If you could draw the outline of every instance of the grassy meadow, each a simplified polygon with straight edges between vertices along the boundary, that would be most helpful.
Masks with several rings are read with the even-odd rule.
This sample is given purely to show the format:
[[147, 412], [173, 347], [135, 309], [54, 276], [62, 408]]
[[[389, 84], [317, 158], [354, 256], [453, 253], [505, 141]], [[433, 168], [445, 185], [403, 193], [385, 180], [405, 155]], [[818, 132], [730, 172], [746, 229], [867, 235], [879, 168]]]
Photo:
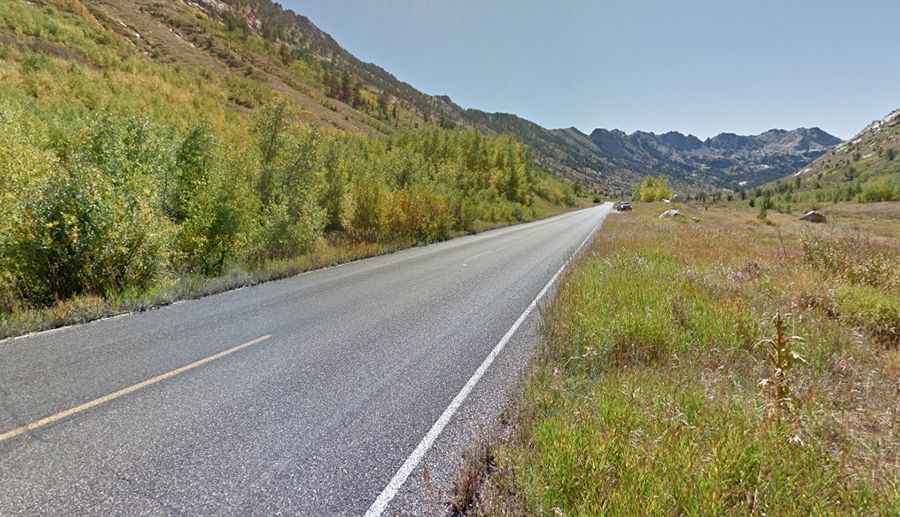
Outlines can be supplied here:
[[673, 204], [638, 203], [634, 212], [611, 215], [590, 249], [567, 275], [545, 320], [544, 336], [508, 438], [479, 457], [491, 467], [479, 492], [472, 489], [472, 474], [461, 480], [456, 507], [478, 515], [897, 515], [900, 511], [900, 243], [894, 204], [872, 205], [861, 224], [856, 205], [837, 205], [828, 225], [801, 223], [794, 216], [770, 212], [764, 221], [755, 209], [722, 206], [709, 208], [679, 205], [683, 216], [664, 220], [656, 216]]

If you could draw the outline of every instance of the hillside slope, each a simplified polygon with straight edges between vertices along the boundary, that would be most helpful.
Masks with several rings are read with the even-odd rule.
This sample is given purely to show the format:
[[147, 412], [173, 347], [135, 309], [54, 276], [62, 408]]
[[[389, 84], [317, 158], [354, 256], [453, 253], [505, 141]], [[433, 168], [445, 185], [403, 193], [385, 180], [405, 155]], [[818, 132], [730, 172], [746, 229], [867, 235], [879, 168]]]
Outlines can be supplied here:
[[809, 186], [813, 186], [818, 182], [820, 186], [839, 184], [856, 181], [871, 182], [897, 180], [900, 173], [900, 122], [900, 108], [871, 123], [852, 139], [838, 146], [805, 168], [797, 172], [796, 176], [802, 179], [810, 179]]
[[[489, 134], [511, 133], [533, 148], [535, 160], [554, 174], [581, 182], [625, 188], [637, 179], [625, 171], [614, 171], [604, 157], [558, 137], [554, 132], [515, 115], [485, 112], [461, 107], [444, 95], [426, 95], [375, 64], [363, 62], [347, 51], [336, 41], [307, 18], [265, 0], [227, 0], [221, 1], [199, 0], [196, 4], [211, 14], [269, 40], [290, 47], [287, 53], [313, 70], [320, 69], [321, 81], [305, 79], [314, 88], [320, 88], [326, 96], [346, 101], [348, 96], [331, 90], [345, 89], [342, 84], [338, 89], [329, 84], [338, 75], [340, 82], [350, 81], [364, 91], [361, 96], [370, 99], [372, 103], [354, 101], [352, 92], [350, 105], [383, 119], [388, 110], [379, 110], [383, 104], [398, 105], [401, 114], [393, 120], [380, 120], [374, 124], [379, 130], [390, 130], [390, 125], [406, 125], [417, 126], [422, 123], [433, 123], [445, 127], [472, 127]], [[240, 23], [229, 21], [239, 15]], [[379, 122], [387, 122], [389, 127], [385, 128]], [[371, 125], [373, 120], [362, 120]]]
[[775, 208], [788, 209], [793, 205], [817, 208], [828, 202], [836, 203], [846, 201], [869, 203], [900, 201], [900, 110], [895, 110], [884, 117], [871, 123], [852, 139], [835, 147], [808, 166], [787, 177], [774, 181], [753, 190], [754, 197], [762, 196], [770, 198]]
[[554, 174], [616, 192], [629, 189], [645, 175], [667, 174], [677, 185], [696, 188], [733, 187], [742, 182], [755, 185], [792, 173], [840, 141], [818, 130], [773, 131], [750, 137], [723, 134], [704, 142], [674, 132], [660, 135], [599, 130], [588, 136], [575, 129], [551, 130], [512, 114], [490, 113], [461, 107], [445, 96], [425, 94], [374, 64], [361, 62], [309, 19], [268, 0], [133, 0], [93, 0], [84, 3], [101, 26], [128, 39], [138, 50], [157, 62], [204, 67], [226, 78], [229, 102], [251, 109], [261, 104], [265, 93], [258, 91], [261, 83], [294, 100], [302, 108], [305, 121], [343, 130], [380, 134], [430, 124], [474, 128], [489, 134], [511, 133], [533, 149], [535, 161]]
[[[264, 104], [276, 92], [299, 106], [302, 120], [321, 127], [378, 135], [429, 125], [478, 129], [487, 134], [510, 133], [531, 147], [535, 161], [552, 173], [611, 193], [628, 190], [644, 176], [663, 174], [680, 187], [695, 189], [758, 185], [794, 173], [840, 141], [818, 129], [776, 130], [748, 137], [724, 133], [706, 141], [672, 132], [661, 135], [639, 132], [629, 135], [619, 131], [596, 130], [589, 136], [576, 129], [548, 129], [513, 114], [491, 113], [460, 107], [448, 97], [425, 94], [376, 65], [359, 60], [307, 18], [267, 0], [42, 0], [38, 6], [55, 6], [72, 15], [85, 16], [103, 33], [102, 42], [89, 42], [109, 56], [110, 51], [120, 57], [138, 53], [158, 64], [199, 70], [223, 85], [225, 109], [252, 110]], [[85, 50], [59, 36], [45, 32], [28, 33], [12, 21], [0, 27], [0, 42], [23, 46], [78, 62], [93, 62], [94, 66], [109, 66], [83, 54]]]
[[292, 274], [306, 268], [557, 213], [577, 204], [575, 185], [546, 173], [535, 161], [529, 148], [509, 135], [488, 134], [447, 121], [432, 123], [418, 107], [358, 79], [350, 70], [309, 54], [301, 47], [266, 39], [269, 25], [257, 14], [173, 1], [59, 0], [40, 2], [7, 0], [0, 11], [0, 334], [11, 334], [77, 321]]
[[[218, 78], [225, 89], [224, 109], [255, 110], [276, 92], [300, 106], [303, 121], [322, 127], [331, 127], [346, 131], [388, 135], [396, 130], [436, 125], [446, 128], [459, 127], [477, 129], [487, 134], [512, 133], [533, 146], [535, 160], [554, 174], [587, 183], [597, 183], [604, 179], [593, 172], [604, 164], [599, 157], [583, 163], [568, 159], [571, 149], [554, 143], [554, 134], [522, 118], [465, 110], [444, 96], [426, 95], [374, 64], [361, 62], [308, 19], [267, 0], [126, 0], [87, 0], [83, 2], [45, 1], [38, 3], [47, 10], [57, 7], [62, 11], [48, 16], [85, 16], [102, 35], [103, 44], [89, 43], [122, 57], [138, 53], [160, 65], [184, 66]], [[82, 48], [63, 37], [27, 27], [30, 23], [11, 19], [0, 30], [0, 42], [84, 63], [94, 61]]]
[[478, 110], [466, 110], [464, 119], [475, 127], [494, 132], [511, 133], [534, 150], [536, 160], [550, 170], [562, 176], [579, 181], [599, 183], [606, 189], [612, 191], [628, 189], [640, 179], [639, 175], [626, 168], [616, 166], [582, 133], [576, 129], [562, 130], [548, 130], [532, 122], [512, 114], [496, 113], [489, 113]]

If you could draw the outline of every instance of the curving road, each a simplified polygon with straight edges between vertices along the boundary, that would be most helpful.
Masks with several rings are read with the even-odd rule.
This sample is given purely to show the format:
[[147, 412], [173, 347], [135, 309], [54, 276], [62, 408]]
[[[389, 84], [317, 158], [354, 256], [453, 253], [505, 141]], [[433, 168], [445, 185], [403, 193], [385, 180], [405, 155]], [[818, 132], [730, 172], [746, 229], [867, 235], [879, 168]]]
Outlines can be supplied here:
[[[420, 483], [419, 464], [447, 465], [446, 457], [459, 455], [450, 438], [472, 434], [462, 430], [503, 402], [480, 408], [516, 379], [534, 337], [519, 336], [534, 318], [522, 315], [575, 251], [599, 227], [610, 208], [606, 205], [354, 263], [147, 312], [0, 342], [0, 515], [338, 515], [435, 513], [412, 492]], [[456, 397], [458, 408], [447, 410]]]

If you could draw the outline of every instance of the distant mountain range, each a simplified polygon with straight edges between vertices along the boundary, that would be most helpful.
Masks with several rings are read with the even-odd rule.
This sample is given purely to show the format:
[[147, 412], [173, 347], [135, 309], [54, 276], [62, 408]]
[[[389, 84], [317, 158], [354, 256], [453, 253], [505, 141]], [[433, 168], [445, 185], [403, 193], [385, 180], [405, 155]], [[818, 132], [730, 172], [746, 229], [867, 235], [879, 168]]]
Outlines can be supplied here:
[[513, 133], [536, 150], [540, 161], [551, 170], [569, 177], [601, 182], [613, 189], [626, 188], [648, 175], [665, 175], [678, 185], [698, 188], [709, 187], [735, 189], [760, 185], [796, 172], [826, 153], [842, 140], [818, 128], [800, 128], [792, 130], [772, 129], [761, 134], [748, 136], [725, 133], [704, 140], [674, 131], [660, 134], [638, 131], [629, 135], [620, 130], [595, 129], [589, 136], [575, 128], [549, 130], [515, 115], [487, 113], [468, 109], [464, 115], [466, 120], [474, 125], [494, 131]]
[[705, 140], [675, 132], [668, 132], [660, 135], [638, 131], [629, 135], [621, 131], [600, 129], [593, 131], [589, 138], [596, 151], [605, 156], [615, 165], [635, 172], [640, 175], [662, 173], [680, 182], [691, 184], [698, 183], [729, 188], [758, 185], [790, 174], [806, 166], [843, 141], [817, 128], [800, 128], [792, 130], [772, 129], [761, 134], [745, 136], [726, 132]]
[[[140, 51], [158, 61], [203, 67], [233, 79], [234, 93], [229, 99], [238, 109], [251, 108], [258, 104], [256, 84], [264, 84], [297, 102], [309, 123], [346, 130], [381, 134], [429, 123], [450, 127], [472, 127], [488, 133], [511, 133], [533, 148], [536, 160], [554, 174], [594, 185], [610, 192], [629, 189], [645, 175], [666, 175], [678, 186], [693, 188], [755, 186], [802, 169], [841, 141], [819, 129], [773, 130], [747, 137], [727, 133], [705, 140], [675, 132], [659, 134], [598, 129], [588, 136], [576, 129], [548, 129], [516, 115], [465, 109], [446, 97], [425, 94], [376, 65], [359, 60], [307, 18], [268, 0], [93, 0], [79, 7], [109, 29], [128, 39]], [[237, 45], [232, 38], [260, 37], [265, 45]]]

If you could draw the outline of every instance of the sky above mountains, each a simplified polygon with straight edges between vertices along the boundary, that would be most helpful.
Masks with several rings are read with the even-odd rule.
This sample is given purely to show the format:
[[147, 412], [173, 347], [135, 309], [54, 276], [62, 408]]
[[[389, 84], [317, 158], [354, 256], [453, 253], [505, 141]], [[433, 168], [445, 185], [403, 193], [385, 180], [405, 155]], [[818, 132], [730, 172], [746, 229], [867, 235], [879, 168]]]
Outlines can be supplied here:
[[772, 127], [788, 128], [816, 126], [845, 139], [900, 105], [900, 30], [900, 3], [895, 0], [840, 1], [818, 0], [724, 2], [720, 0], [669, 1], [587, 0], [455, 0], [449, 3], [430, 0], [283, 0], [283, 5], [305, 15], [363, 61], [372, 61], [426, 93], [448, 95], [464, 107], [518, 114], [550, 128], [574, 126], [586, 132], [598, 127], [661, 132], [676, 130], [704, 138], [725, 131], [754, 135]]

